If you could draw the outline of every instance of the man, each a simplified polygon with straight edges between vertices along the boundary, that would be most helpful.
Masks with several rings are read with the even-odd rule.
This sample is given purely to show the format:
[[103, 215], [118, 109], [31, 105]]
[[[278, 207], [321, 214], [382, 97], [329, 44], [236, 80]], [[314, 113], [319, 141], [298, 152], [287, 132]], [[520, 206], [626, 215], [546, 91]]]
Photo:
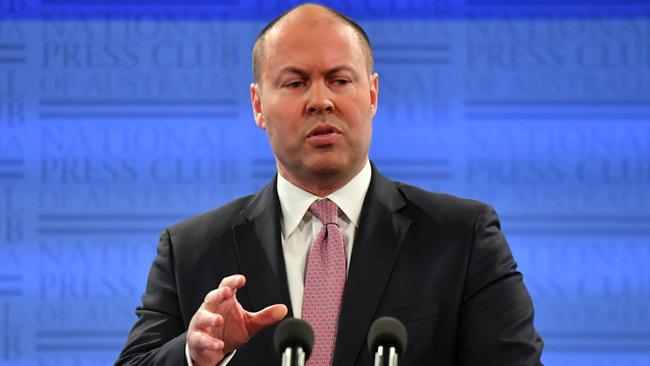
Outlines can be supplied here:
[[162, 235], [136, 322], [117, 364], [162, 365], [279, 365], [279, 357], [271, 346], [275, 324], [288, 315], [304, 318], [315, 327], [316, 341], [310, 365], [371, 365], [371, 357], [365, 346], [367, 332], [373, 320], [388, 314], [401, 320], [408, 330], [409, 344], [401, 359], [401, 365], [540, 365], [542, 341], [534, 329], [532, 304], [492, 209], [482, 203], [431, 193], [385, 179], [367, 159], [378, 98], [378, 75], [372, 71], [372, 53], [366, 34], [357, 24], [326, 7], [304, 3], [281, 16], [262, 31], [253, 51], [255, 82], [250, 88], [255, 123], [267, 132], [279, 173], [274, 181], [257, 194], [238, 199], [218, 209], [169, 228]]

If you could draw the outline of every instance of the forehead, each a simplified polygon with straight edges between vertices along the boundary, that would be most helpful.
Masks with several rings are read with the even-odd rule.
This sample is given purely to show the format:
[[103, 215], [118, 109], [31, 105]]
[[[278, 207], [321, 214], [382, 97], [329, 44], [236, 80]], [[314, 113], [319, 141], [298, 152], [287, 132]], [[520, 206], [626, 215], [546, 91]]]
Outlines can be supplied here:
[[265, 74], [276, 72], [286, 67], [295, 67], [307, 69], [324, 68], [339, 66], [347, 66], [360, 71], [365, 68], [365, 57], [356, 34], [350, 26], [330, 15], [317, 17], [304, 17], [296, 19], [288, 19], [280, 23], [270, 30], [265, 39], [264, 50], [262, 61], [262, 68]]

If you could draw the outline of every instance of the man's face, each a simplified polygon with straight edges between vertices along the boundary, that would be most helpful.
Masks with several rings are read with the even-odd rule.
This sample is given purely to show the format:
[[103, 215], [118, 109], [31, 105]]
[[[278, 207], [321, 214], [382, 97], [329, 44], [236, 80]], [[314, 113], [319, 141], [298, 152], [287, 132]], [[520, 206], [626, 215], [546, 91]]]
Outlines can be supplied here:
[[363, 166], [367, 158], [371, 137], [371, 121], [377, 109], [378, 75], [368, 75], [365, 58], [358, 40], [350, 27], [321, 15], [315, 18], [308, 15], [279, 24], [267, 34], [261, 64], [261, 81], [251, 86], [251, 97], [257, 125], [266, 130], [281, 174], [297, 186], [309, 186], [317, 183], [321, 180], [323, 184], [342, 185], [351, 179]]

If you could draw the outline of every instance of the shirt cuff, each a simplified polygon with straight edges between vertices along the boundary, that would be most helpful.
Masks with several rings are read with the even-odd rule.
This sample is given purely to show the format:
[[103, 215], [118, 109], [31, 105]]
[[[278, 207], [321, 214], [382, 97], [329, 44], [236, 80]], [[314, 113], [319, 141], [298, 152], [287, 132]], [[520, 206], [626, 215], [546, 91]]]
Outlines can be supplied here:
[[[235, 350], [231, 352], [227, 354], [226, 354], [222, 360], [217, 366], [224, 366], [228, 364], [228, 363], [233, 357], [236, 352], [236, 350]], [[188, 365], [189, 366], [193, 366], [193, 363], [189, 353], [189, 347], [187, 343], [186, 342], [185, 350], [185, 354]]]
[[187, 343], [186, 342], [185, 350], [185, 354], [188, 366], [193, 366], [193, 363], [189, 353], [189, 347]]

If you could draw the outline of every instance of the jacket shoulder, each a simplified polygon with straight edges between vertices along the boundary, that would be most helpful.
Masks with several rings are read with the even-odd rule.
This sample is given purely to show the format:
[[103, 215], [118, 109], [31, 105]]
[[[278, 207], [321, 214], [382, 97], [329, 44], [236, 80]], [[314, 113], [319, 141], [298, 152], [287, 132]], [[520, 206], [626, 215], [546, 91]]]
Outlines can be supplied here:
[[474, 224], [479, 215], [487, 210], [491, 210], [490, 206], [482, 202], [476, 200], [463, 198], [452, 195], [427, 191], [421, 188], [399, 182], [395, 182], [396, 188], [400, 191], [406, 202], [406, 211], [420, 215], [442, 224], [448, 225], [454, 223]]
[[237, 199], [225, 204], [218, 208], [203, 213], [187, 219], [173, 225], [167, 228], [170, 238], [175, 245], [186, 243], [208, 242], [212, 239], [220, 237], [223, 232], [244, 221], [241, 213], [250, 202], [255, 195], [249, 195]]

